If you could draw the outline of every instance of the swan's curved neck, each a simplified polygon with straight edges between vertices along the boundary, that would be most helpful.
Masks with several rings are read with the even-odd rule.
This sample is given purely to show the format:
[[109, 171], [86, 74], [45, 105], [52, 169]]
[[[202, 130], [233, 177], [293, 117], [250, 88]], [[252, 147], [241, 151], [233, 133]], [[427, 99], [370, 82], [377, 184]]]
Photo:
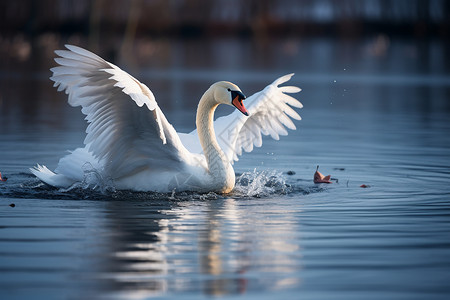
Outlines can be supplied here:
[[230, 192], [234, 186], [235, 175], [232, 167], [218, 143], [216, 138], [213, 124], [214, 120], [214, 112], [219, 104], [214, 98], [213, 87], [207, 90], [200, 100], [197, 110], [196, 121], [197, 130], [199, 138], [208, 166], [208, 171], [213, 181], [214, 185], [218, 186], [220, 192]]

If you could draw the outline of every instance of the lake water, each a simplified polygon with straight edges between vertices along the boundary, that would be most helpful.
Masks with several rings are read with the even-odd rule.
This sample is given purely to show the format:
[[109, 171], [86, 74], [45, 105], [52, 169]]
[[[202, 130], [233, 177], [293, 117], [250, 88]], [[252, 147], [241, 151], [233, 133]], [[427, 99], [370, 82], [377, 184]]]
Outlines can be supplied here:
[[[133, 55], [110, 55], [114, 60], [150, 86], [167, 116], [176, 128], [186, 132], [193, 129], [196, 101], [212, 81], [226, 79], [236, 82], [248, 96], [280, 76], [295, 71], [293, 83], [303, 88], [298, 97], [304, 104], [297, 130], [278, 141], [265, 138], [263, 147], [243, 156], [235, 165], [236, 172], [242, 176], [235, 191], [229, 195], [195, 194], [156, 195], [151, 193], [111, 192], [105, 194], [89, 190], [57, 190], [41, 184], [29, 174], [28, 168], [38, 163], [55, 168], [59, 158], [82, 144], [85, 125], [79, 109], [68, 107], [64, 94], [57, 94], [48, 79], [51, 54], [39, 44], [32, 46], [31, 58], [24, 62], [12, 59], [2, 62], [0, 90], [0, 172], [9, 179], [0, 183], [0, 299], [146, 299], [154, 297], [169, 299], [447, 299], [450, 295], [450, 69], [447, 44], [439, 40], [413, 41], [380, 36], [358, 41], [318, 39], [305, 40], [293, 39], [249, 41], [232, 39], [171, 41], [140, 41]], [[334, 178], [333, 184], [314, 184], [312, 180], [317, 164], [321, 172]], [[146, 56], [145, 48], [154, 56]], [[225, 108], [217, 114], [229, 113]]]

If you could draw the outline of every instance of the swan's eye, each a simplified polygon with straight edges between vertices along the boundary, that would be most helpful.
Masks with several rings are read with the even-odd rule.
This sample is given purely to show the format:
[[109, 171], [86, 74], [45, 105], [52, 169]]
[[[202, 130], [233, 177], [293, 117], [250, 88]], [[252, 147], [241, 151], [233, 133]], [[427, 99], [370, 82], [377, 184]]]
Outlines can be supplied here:
[[231, 89], [230, 88], [226, 89], [230, 92], [231, 92]]

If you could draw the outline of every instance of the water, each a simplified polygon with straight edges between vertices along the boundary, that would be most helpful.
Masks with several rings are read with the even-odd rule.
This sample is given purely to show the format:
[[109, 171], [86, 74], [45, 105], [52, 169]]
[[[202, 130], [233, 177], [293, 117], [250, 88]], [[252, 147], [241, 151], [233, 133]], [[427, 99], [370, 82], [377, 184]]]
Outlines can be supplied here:
[[[298, 96], [306, 107], [299, 111], [303, 118], [296, 131], [278, 141], [264, 140], [263, 147], [243, 156], [235, 165], [239, 177], [237, 189], [230, 195], [178, 193], [168, 195], [126, 192], [105, 192], [77, 189], [65, 191], [39, 184], [26, 169], [40, 162], [53, 169], [65, 151], [80, 146], [85, 125], [78, 110], [67, 107], [63, 95], [56, 95], [46, 78], [47, 58], [38, 69], [4, 69], [2, 73], [0, 105], [0, 172], [9, 177], [7, 182], [0, 182], [0, 294], [2, 299], [128, 299], [167, 298], [208, 299], [214, 297], [229, 299], [447, 299], [450, 294], [448, 279], [450, 272], [450, 133], [449, 108], [450, 83], [448, 62], [444, 59], [445, 45], [438, 41], [420, 42], [390, 39], [387, 51], [380, 56], [371, 52], [379, 42], [377, 37], [364, 41], [302, 40], [283, 40], [266, 44], [262, 53], [251, 55], [259, 44], [233, 40], [160, 42], [156, 48], [171, 42], [176, 54], [161, 66], [145, 66], [137, 71], [145, 82], [154, 82], [161, 107], [175, 127], [189, 131], [193, 126], [196, 100], [212, 78], [224, 76], [238, 83], [245, 93], [250, 94], [284, 73], [297, 72], [294, 82], [304, 89]], [[323, 174], [332, 174], [333, 183], [315, 185], [312, 180], [317, 164]], [[207, 48], [205, 61], [194, 52], [202, 47]], [[219, 60], [224, 49], [234, 52], [225, 61]]]

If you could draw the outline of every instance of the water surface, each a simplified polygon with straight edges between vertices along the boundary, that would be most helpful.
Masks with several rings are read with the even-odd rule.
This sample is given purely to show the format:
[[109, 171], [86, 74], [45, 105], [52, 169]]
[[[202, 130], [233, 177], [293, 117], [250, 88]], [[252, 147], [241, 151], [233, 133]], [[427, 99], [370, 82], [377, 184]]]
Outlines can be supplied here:
[[[372, 52], [377, 42], [376, 38], [357, 42], [341, 42], [329, 40], [285, 40], [265, 44], [264, 50], [253, 55], [259, 44], [237, 40], [162, 42], [155, 48], [169, 46], [173, 58], [136, 67], [124, 57], [123, 63], [155, 91], [164, 112], [177, 129], [188, 132], [193, 128], [196, 100], [212, 80], [227, 79], [237, 82], [246, 94], [251, 94], [284, 73], [297, 72], [292, 82], [304, 88], [299, 97], [305, 106], [300, 112], [304, 120], [296, 123], [299, 129], [278, 141], [265, 139], [261, 148], [243, 156], [235, 165], [236, 174], [243, 176], [231, 195], [176, 193], [172, 195], [125, 192], [106, 192], [76, 189], [65, 191], [40, 184], [26, 169], [40, 162], [53, 169], [65, 151], [81, 146], [85, 125], [77, 108], [68, 108], [63, 95], [57, 95], [46, 78], [45, 68], [2, 71], [2, 94], [0, 100], [0, 172], [9, 177], [7, 182], [0, 182], [0, 293], [2, 299], [72, 299], [105, 298], [143, 299], [154, 297], [200, 299], [213, 297], [255, 299], [447, 299], [450, 294], [450, 220], [449, 187], [450, 173], [449, 68], [444, 62], [445, 46], [438, 41], [419, 42], [391, 40], [387, 51], [381, 55]], [[322, 173], [333, 175], [333, 183], [316, 185], [311, 180], [318, 164]], [[206, 49], [202, 56], [197, 49]], [[220, 55], [224, 51], [235, 55]]]

